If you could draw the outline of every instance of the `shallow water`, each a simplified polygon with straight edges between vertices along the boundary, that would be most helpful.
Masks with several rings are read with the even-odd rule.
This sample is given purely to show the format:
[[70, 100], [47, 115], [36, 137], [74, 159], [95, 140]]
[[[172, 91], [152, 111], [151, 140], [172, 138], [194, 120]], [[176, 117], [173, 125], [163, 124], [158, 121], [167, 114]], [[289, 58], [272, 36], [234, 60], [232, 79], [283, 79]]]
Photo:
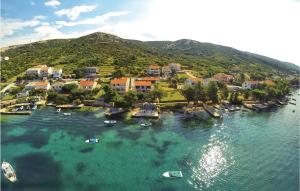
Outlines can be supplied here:
[[[263, 113], [243, 112], [228, 113], [221, 119], [204, 122], [193, 120], [184, 121], [181, 114], [163, 114], [160, 120], [152, 121], [154, 127], [146, 128], [141, 128], [134, 119], [120, 120], [117, 125], [110, 127], [103, 124], [104, 118], [103, 111], [91, 112], [72, 112], [72, 116], [63, 116], [62, 113], [57, 114], [53, 108], [43, 108], [33, 112], [32, 116], [2, 116], [1, 123], [1, 159], [11, 163], [17, 172], [18, 182], [14, 184], [9, 183], [1, 174], [2, 190], [75, 190], [136, 191], [211, 190], [233, 191], [254, 190], [282, 190], [295, 191], [299, 190], [299, 109], [293, 105], [288, 105], [271, 112]], [[183, 172], [184, 178], [173, 180], [161, 178], [161, 174], [169, 170], [179, 170]], [[85, 144], [84, 140], [91, 137], [98, 137], [102, 140], [99, 144], [89, 145]], [[295, 94], [299, 106], [300, 97]], [[295, 109], [295, 114], [291, 111]]]

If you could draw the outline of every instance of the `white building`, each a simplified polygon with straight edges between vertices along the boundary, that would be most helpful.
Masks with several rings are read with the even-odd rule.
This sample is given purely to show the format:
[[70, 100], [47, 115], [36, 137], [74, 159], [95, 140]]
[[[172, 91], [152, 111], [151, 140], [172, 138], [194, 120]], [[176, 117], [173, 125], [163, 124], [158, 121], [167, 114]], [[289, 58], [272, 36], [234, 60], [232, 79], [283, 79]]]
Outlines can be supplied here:
[[88, 90], [92, 90], [96, 87], [97, 83], [98, 82], [92, 81], [80, 81], [79, 86], [80, 88]]
[[243, 89], [252, 89], [258, 85], [259, 83], [259, 81], [247, 81], [243, 83], [242, 86]]
[[62, 75], [62, 69], [55, 69], [57, 70], [53, 70], [53, 78], [60, 79]]
[[181, 64], [175, 63], [171, 63], [170, 62], [169, 67], [171, 71], [175, 71], [176, 72], [181, 71]]
[[56, 82], [51, 85], [51, 86], [53, 90], [58, 92], [62, 90], [62, 87], [66, 84], [62, 82]]
[[147, 70], [148, 75], [155, 76], [160, 76], [161, 72], [160, 66], [156, 65], [150, 65]]
[[26, 70], [26, 74], [31, 75], [35, 75], [39, 77], [47, 77], [51, 75], [52, 75], [53, 68], [51, 67], [47, 67], [47, 65], [37, 65], [37, 66], [30, 68]]

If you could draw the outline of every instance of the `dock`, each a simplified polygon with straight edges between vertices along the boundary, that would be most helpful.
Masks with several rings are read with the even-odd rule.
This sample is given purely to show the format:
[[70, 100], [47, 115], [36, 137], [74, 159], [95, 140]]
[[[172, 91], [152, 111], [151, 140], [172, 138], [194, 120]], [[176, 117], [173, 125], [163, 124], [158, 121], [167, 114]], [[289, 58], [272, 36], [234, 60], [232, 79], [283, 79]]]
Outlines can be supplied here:
[[13, 112], [3, 111], [1, 112], [0, 113], [2, 115], [31, 115], [31, 111], [21, 111]]
[[220, 118], [221, 116], [221, 115], [217, 110], [212, 107], [209, 106], [205, 104], [203, 104], [203, 107], [207, 113], [208, 112], [212, 117], [216, 118]]
[[107, 117], [111, 117], [116, 116], [123, 114], [128, 111], [128, 109], [116, 108], [113, 108], [109, 109], [109, 111], [105, 112], [105, 116]]
[[65, 105], [56, 105], [56, 108], [67, 109], [79, 109], [84, 106], [82, 105], [84, 104], [77, 105], [67, 104], [63, 104]]

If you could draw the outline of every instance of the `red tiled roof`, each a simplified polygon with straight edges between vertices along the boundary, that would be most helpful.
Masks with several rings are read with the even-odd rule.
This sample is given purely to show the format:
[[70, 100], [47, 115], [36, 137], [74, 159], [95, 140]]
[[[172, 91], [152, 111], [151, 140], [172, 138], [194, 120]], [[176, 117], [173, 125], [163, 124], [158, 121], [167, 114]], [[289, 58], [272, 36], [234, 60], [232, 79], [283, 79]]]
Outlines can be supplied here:
[[46, 86], [50, 83], [48, 82], [35, 82], [31, 85], [36, 86]]
[[160, 66], [156, 65], [151, 65], [150, 64], [149, 69], [160, 69]]
[[80, 81], [80, 86], [93, 86], [95, 82], [93, 81]]
[[189, 78], [190, 80], [194, 82], [198, 82], [203, 80], [204, 79], [200, 78], [194, 77], [196, 78]]
[[144, 81], [157, 81], [161, 80], [157, 77], [145, 77], [141, 79]]
[[135, 81], [135, 86], [151, 86], [151, 81]]
[[128, 80], [128, 78], [124, 77], [120, 78], [116, 78], [111, 80], [110, 84], [126, 84]]

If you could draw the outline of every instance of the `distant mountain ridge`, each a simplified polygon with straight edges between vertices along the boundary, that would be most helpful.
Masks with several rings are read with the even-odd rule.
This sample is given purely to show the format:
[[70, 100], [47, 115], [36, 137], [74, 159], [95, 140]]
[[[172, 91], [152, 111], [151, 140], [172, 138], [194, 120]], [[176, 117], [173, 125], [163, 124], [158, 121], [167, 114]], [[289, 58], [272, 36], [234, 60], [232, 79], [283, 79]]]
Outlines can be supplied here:
[[97, 65], [95, 66], [110, 65], [117, 67], [123, 67], [126, 72], [137, 75], [143, 71], [147, 65], [155, 63], [163, 65], [169, 62], [179, 62], [199, 72], [200, 75], [205, 75], [208, 71], [212, 73], [229, 71], [233, 68], [237, 68], [243, 72], [257, 72], [267, 76], [273, 70], [280, 71], [286, 73], [298, 73], [300, 68], [296, 65], [267, 57], [247, 52], [240, 51], [234, 48], [208, 43], [203, 43], [193, 40], [187, 39], [183, 39], [175, 41], [143, 41], [124, 39], [114, 35], [98, 32], [92, 34], [72, 39], [58, 39], [42, 41], [23, 45], [12, 46], [11, 48], [3, 49], [1, 57], [9, 56], [11, 58], [7, 61], [2, 60], [2, 68], [1, 72], [2, 78], [7, 79], [12, 77], [24, 71], [28, 68], [39, 63], [47, 64], [51, 66], [60, 65], [66, 72], [70, 72], [74, 69], [86, 66]]

